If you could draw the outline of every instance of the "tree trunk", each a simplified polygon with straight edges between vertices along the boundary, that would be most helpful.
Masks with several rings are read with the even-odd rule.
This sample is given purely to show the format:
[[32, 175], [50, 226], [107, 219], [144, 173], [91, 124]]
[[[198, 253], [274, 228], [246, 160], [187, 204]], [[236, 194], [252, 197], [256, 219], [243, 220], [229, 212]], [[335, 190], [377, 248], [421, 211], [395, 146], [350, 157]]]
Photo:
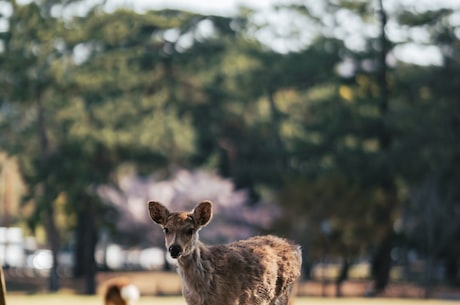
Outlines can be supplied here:
[[74, 278], [79, 278], [83, 277], [86, 271], [85, 268], [86, 267], [85, 262], [85, 256], [84, 258], [85, 253], [84, 249], [85, 245], [85, 224], [83, 220], [84, 216], [82, 212], [77, 212], [77, 222], [75, 232], [75, 242], [76, 240], [75, 249], [73, 255], [74, 255], [74, 259], [73, 274]]
[[383, 292], [389, 282], [389, 278], [391, 267], [391, 252], [393, 241], [393, 232], [391, 229], [384, 238], [380, 244], [373, 258], [372, 265], [372, 273], [374, 280], [374, 293], [379, 294]]
[[433, 254], [428, 252], [428, 256], [426, 260], [426, 268], [425, 281], [424, 298], [427, 299], [431, 297], [432, 295], [433, 277], [435, 260]]
[[[46, 182], [44, 182], [43, 198], [45, 207], [44, 211], [45, 227], [48, 243], [49, 246], [52, 252], [53, 262], [49, 277], [49, 289], [52, 293], [58, 291], [59, 287], [59, 280], [58, 271], [59, 267], [58, 256], [60, 244], [60, 238], [54, 216], [54, 198], [49, 194], [53, 194]], [[46, 123], [45, 112], [41, 97], [41, 89], [37, 88], [36, 100], [35, 100], [37, 109], [39, 140], [40, 138], [41, 160], [45, 171], [51, 170], [48, 161], [50, 152], [49, 149], [49, 139], [48, 139]]]
[[85, 294], [92, 295], [96, 293], [96, 280], [97, 266], [94, 255], [98, 238], [98, 233], [96, 223], [96, 214], [90, 210], [92, 209], [87, 209], [78, 212], [77, 220], [76, 237], [75, 261], [74, 272], [74, 277], [80, 278], [84, 278], [85, 282]]
[[381, 123], [380, 125], [379, 142], [382, 156], [380, 177], [380, 186], [385, 195], [384, 203], [380, 214], [381, 220], [385, 228], [383, 237], [378, 246], [373, 261], [374, 292], [378, 294], [382, 292], [388, 284], [391, 265], [391, 252], [394, 234], [393, 229], [393, 217], [397, 204], [396, 188], [393, 179], [389, 164], [387, 164], [389, 151], [391, 147], [392, 141], [391, 133], [387, 125], [387, 118], [389, 110], [389, 92], [387, 79], [388, 67], [386, 62], [386, 58], [388, 53], [388, 42], [385, 31], [387, 20], [387, 16], [383, 4], [383, 0], [379, 0], [380, 36], [380, 48], [378, 56], [379, 68], [377, 79], [380, 93], [379, 100], [379, 111]]
[[336, 297], [342, 297], [342, 285], [345, 280], [347, 280], [348, 276], [348, 272], [350, 265], [350, 264], [347, 258], [344, 258], [340, 271], [340, 272], [336, 280]]
[[449, 256], [445, 261], [446, 278], [447, 282], [451, 285], [459, 285], [459, 277], [458, 279], [459, 266], [457, 257], [453, 256]]
[[98, 232], [96, 226], [96, 217], [95, 213], [90, 210], [87, 214], [88, 236], [88, 242], [85, 249], [85, 253], [86, 263], [88, 267], [87, 269], [86, 278], [85, 293], [93, 296], [96, 292], [96, 280], [97, 266], [96, 262], [95, 257], [96, 246], [98, 238]]
[[278, 170], [281, 172], [288, 167], [289, 163], [285, 146], [285, 144], [282, 138], [281, 132], [282, 124], [282, 115], [277, 106], [275, 100], [275, 93], [270, 88], [267, 94], [270, 108], [271, 116], [272, 128], [274, 139], [275, 139], [276, 149], [278, 149], [278, 155], [280, 162]]
[[45, 225], [48, 242], [50, 248], [52, 253], [52, 267], [49, 276], [49, 290], [52, 292], [57, 292], [59, 289], [59, 279], [58, 270], [59, 266], [58, 257], [60, 243], [59, 240], [59, 235], [54, 218], [54, 210], [52, 206], [53, 202], [45, 203], [51, 205], [45, 209]]

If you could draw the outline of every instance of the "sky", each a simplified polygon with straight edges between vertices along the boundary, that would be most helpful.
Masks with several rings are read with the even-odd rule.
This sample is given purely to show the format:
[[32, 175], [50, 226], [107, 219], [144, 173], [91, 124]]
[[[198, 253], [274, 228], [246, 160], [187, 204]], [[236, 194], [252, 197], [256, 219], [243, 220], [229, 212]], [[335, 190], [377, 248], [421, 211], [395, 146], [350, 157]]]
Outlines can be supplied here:
[[[189, 10], [205, 14], [230, 15], [237, 13], [239, 7], [243, 5], [261, 11], [259, 17], [262, 23], [268, 23], [273, 25], [271, 29], [259, 34], [262, 41], [272, 45], [278, 51], [284, 52], [300, 48], [303, 44], [307, 44], [312, 37], [307, 34], [303, 34], [296, 40], [287, 41], [279, 38], [274, 38], [273, 33], [282, 34], [274, 36], [288, 36], [291, 30], [290, 25], [299, 26], [299, 21], [289, 19], [289, 16], [283, 16], [278, 13], [275, 14], [270, 8], [275, 4], [295, 2], [295, 0], [221, 0], [214, 1], [203, 0], [107, 0], [107, 6], [110, 10], [120, 6], [133, 8], [137, 11], [144, 11], [150, 9], [161, 9], [168, 8]], [[424, 46], [424, 40], [423, 33], [415, 33], [411, 33], [415, 42], [402, 45], [396, 47], [393, 54], [398, 60], [423, 65], [438, 65], [442, 64], [442, 58], [440, 50], [433, 46]], [[455, 8], [460, 11], [460, 1], [456, 0], [384, 0], [384, 6], [390, 11], [402, 3], [414, 6], [414, 10], [423, 11], [425, 10], [436, 9], [440, 6]], [[347, 25], [351, 30], [342, 34], [348, 37], [348, 43], [358, 48], [363, 41], [358, 35], [360, 25], [348, 20]], [[389, 23], [388, 28], [389, 36], [399, 37], [398, 29], [394, 28]], [[460, 12], [459, 15], [457, 22], [460, 22]], [[356, 31], [352, 28], [358, 28]]]
[[271, 3], [276, 2], [272, 0], [214, 0], [216, 1], [208, 0], [197, 0], [193, 1], [187, 0], [116, 0], [109, 0], [109, 5], [131, 7], [137, 10], [152, 9], [161, 9], [165, 8], [182, 9], [208, 14], [228, 15], [236, 13], [238, 8], [242, 3], [243, 5], [259, 9], [269, 8]]
[[[114, 5], [128, 7], [132, 7], [139, 10], [146, 9], [160, 9], [167, 8], [184, 9], [197, 12], [210, 14], [227, 15], [237, 12], [237, 8], [242, 5], [258, 9], [268, 9], [272, 4], [277, 3], [301, 2], [302, 1], [284, 0], [217, 0], [213, 1], [209, 0], [197, 0], [193, 1], [189, 0], [108, 0], [107, 2]], [[416, 4], [419, 8], [435, 9], [441, 5], [443, 6], [460, 8], [460, 1], [456, 0], [385, 0], [383, 5], [390, 6], [394, 6], [395, 3], [399, 3]], [[319, 0], [310, 0], [310, 4], [313, 2]]]
[[[275, 13], [271, 8], [275, 4], [301, 2], [313, 4], [321, 6], [321, 2], [314, 0], [297, 1], [293, 0], [199, 0], [193, 1], [189, 0], [105, 0], [106, 10], [110, 12], [120, 7], [130, 8], [140, 12], [152, 9], [159, 10], [167, 8], [187, 10], [204, 14], [211, 14], [228, 16], [236, 14], [242, 5], [258, 10], [257, 23], [271, 25], [263, 30], [260, 30], [257, 37], [263, 42], [271, 46], [276, 50], [282, 52], [295, 51], [306, 45], [313, 38], [312, 31], [295, 31], [303, 28], [307, 29], [311, 26], [300, 18], [294, 19], [291, 15], [283, 14], [279, 12]], [[424, 46], [426, 33], [413, 31], [409, 34], [415, 42], [398, 45], [395, 49], [393, 55], [399, 60], [421, 65], [439, 65], [443, 62], [440, 50], [434, 46]], [[432, 9], [436, 9], [440, 6], [458, 9], [454, 23], [460, 24], [460, 0], [384, 0], [384, 6], [391, 13], [399, 4], [412, 5], [415, 11], [424, 11]], [[344, 15], [344, 25], [339, 34], [345, 41], [348, 47], [359, 49], [365, 41], [359, 36], [363, 26]], [[73, 5], [66, 11], [73, 15], [85, 15], [89, 7], [96, 3], [100, 3], [104, 0], [83, 0], [83, 4]], [[400, 37], [402, 32], [389, 22], [387, 29], [387, 33], [393, 41], [399, 39], [403, 40], [409, 37]], [[375, 35], [376, 27], [368, 27], [368, 35]], [[27, 3], [33, 0], [16, 0], [20, 3]], [[284, 37], [295, 37], [289, 39]], [[460, 36], [460, 31], [457, 35]]]
[[[105, 8], [110, 12], [122, 7], [133, 9], [138, 12], [142, 12], [147, 10], [176, 9], [185, 10], [205, 14], [210, 14], [228, 16], [236, 14], [238, 12], [238, 8], [242, 5], [259, 10], [268, 10], [271, 6], [272, 3], [280, 3], [290, 1], [288, 0], [214, 0], [197, 0], [193, 1], [189, 0], [106, 0]], [[84, 15], [89, 7], [96, 3], [100, 3], [104, 0], [82, 0], [86, 4], [71, 5], [74, 14], [80, 15]], [[20, 3], [27, 3], [32, 0], [16, 0]]]

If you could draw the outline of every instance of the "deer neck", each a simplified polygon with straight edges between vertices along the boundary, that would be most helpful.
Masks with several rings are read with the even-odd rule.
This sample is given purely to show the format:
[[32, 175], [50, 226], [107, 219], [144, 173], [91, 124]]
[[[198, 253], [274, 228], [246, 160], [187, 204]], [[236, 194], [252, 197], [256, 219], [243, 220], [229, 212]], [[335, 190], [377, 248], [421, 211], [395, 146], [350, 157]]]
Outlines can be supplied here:
[[209, 276], [211, 267], [210, 261], [206, 257], [206, 253], [209, 251], [205, 245], [200, 242], [198, 242], [194, 250], [189, 255], [180, 257], [178, 260], [179, 272], [182, 278], [187, 282], [192, 285], [195, 283], [204, 283]]
[[202, 254], [206, 252], [207, 250], [206, 246], [199, 241], [198, 241], [195, 248], [194, 249], [191, 253], [185, 256], [181, 256], [178, 260], [178, 262], [179, 266], [183, 268], [187, 268], [191, 266], [195, 267], [201, 263], [202, 258]]

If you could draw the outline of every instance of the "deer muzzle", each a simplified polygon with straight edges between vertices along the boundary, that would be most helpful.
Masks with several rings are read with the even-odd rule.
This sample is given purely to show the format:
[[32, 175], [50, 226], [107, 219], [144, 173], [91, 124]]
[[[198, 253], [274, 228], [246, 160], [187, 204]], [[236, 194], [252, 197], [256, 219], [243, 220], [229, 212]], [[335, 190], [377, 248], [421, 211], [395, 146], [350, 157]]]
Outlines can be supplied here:
[[176, 244], [169, 246], [169, 250], [171, 257], [176, 259], [181, 255], [183, 251], [181, 246]]

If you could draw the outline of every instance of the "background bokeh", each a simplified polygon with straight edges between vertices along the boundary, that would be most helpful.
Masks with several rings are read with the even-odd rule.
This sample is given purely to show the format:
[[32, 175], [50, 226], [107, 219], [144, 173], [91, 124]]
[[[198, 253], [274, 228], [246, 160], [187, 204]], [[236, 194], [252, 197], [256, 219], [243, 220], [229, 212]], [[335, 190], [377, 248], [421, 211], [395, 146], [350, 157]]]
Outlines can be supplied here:
[[342, 285], [354, 283], [363, 287], [358, 294], [385, 295], [390, 284], [421, 289], [417, 296], [455, 295], [460, 282], [460, 169], [460, 4], [456, 1], [347, 1], [284, 1], [210, 4], [133, 2], [61, 0], [1, 0], [0, 13], [0, 261], [5, 270], [8, 286], [27, 278], [47, 278], [47, 291], [56, 291], [73, 280], [85, 283], [79, 292], [93, 294], [100, 283], [98, 275], [114, 272], [168, 271], [175, 266], [164, 254], [162, 232], [148, 219], [147, 200], [159, 200], [172, 209], [190, 209], [206, 198], [215, 203], [214, 221], [200, 233], [206, 243], [221, 243], [266, 233], [282, 235], [302, 244], [304, 258], [303, 283], [319, 283], [320, 294], [342, 295]]

